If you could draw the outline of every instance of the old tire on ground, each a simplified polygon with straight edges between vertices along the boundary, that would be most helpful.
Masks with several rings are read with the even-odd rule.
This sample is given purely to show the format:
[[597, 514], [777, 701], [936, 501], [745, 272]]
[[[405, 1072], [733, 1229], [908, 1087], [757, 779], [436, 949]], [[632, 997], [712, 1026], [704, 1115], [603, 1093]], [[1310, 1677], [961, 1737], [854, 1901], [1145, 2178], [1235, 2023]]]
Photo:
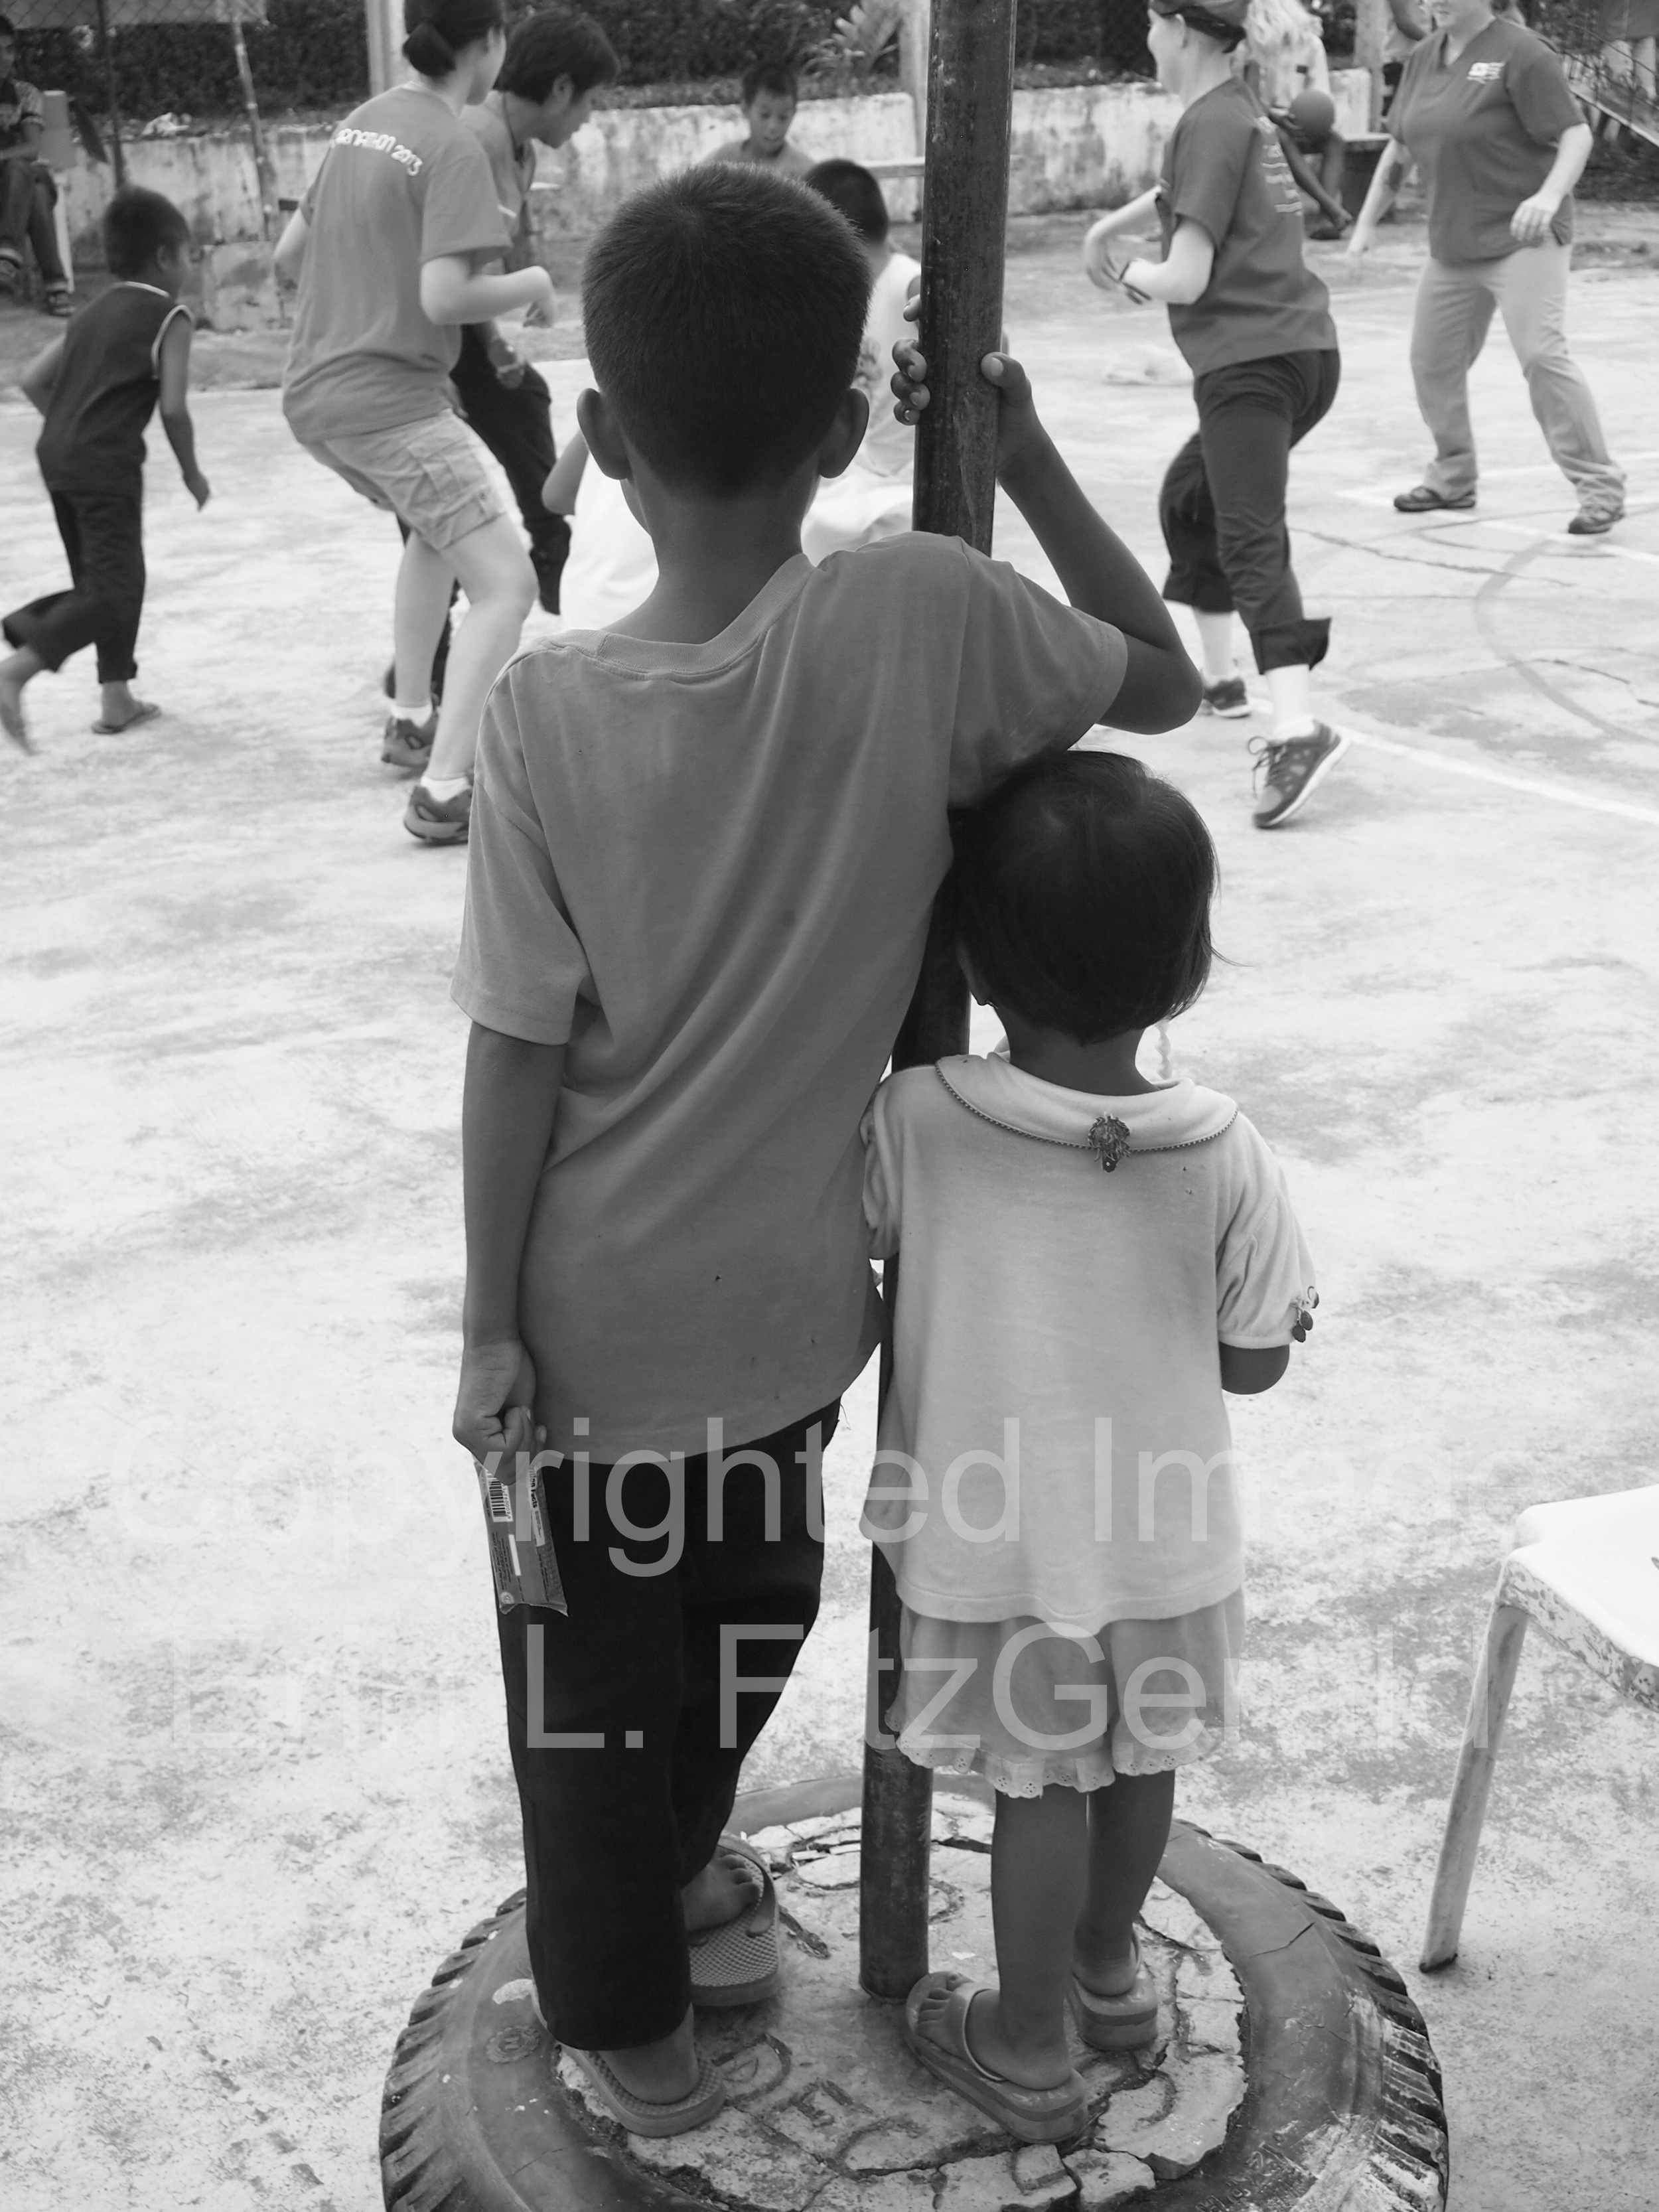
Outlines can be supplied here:
[[[1245, 1996], [1246, 2091], [1221, 2148], [1189, 2175], [1162, 2184], [1149, 2202], [1182, 2212], [1442, 2212], [1449, 2163], [1440, 2075], [1420, 2016], [1400, 1975], [1330, 1903], [1253, 1852], [1177, 1821], [1160, 1874], [1215, 1931]], [[496, 2007], [495, 1992], [528, 1976], [521, 1891], [469, 1932], [420, 1997], [398, 2041], [383, 2098], [380, 2148], [385, 2205], [398, 2212], [641, 2212], [691, 2203], [631, 2166], [613, 2143], [595, 2138], [554, 2077], [547, 2036]], [[839, 1778], [738, 1799], [738, 1824], [749, 1830], [857, 1804], [858, 1778]]]

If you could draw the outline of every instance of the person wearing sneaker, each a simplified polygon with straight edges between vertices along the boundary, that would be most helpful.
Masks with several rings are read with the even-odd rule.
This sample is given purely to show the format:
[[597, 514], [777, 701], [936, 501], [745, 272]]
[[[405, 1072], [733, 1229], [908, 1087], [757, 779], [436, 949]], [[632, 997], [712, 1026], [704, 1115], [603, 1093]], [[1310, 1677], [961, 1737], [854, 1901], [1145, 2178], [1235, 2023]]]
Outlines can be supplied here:
[[1610, 455], [1589, 382], [1567, 350], [1565, 311], [1573, 215], [1572, 191], [1591, 150], [1592, 137], [1554, 50], [1517, 20], [1496, 15], [1488, 0], [1432, 0], [1433, 29], [1408, 60], [1386, 121], [1392, 140], [1378, 162], [1347, 252], [1351, 270], [1359, 276], [1398, 171], [1415, 161], [1426, 190], [1430, 258], [1419, 283], [1410, 352], [1417, 401], [1436, 449], [1422, 483], [1395, 497], [1395, 507], [1407, 514], [1475, 507], [1478, 464], [1468, 398], [1468, 376], [1498, 309], [1526, 380], [1533, 410], [1553, 457], [1577, 492], [1579, 510], [1566, 526], [1575, 537], [1602, 535], [1623, 517], [1625, 474]]
[[[1304, 263], [1302, 200], [1273, 124], [1253, 92], [1233, 74], [1230, 57], [1245, 37], [1249, 0], [1152, 0], [1148, 41], [1162, 84], [1182, 103], [1158, 188], [1097, 221], [1085, 240], [1085, 270], [1095, 283], [1167, 305], [1172, 335], [1193, 371], [1200, 427], [1172, 462], [1160, 493], [1159, 516], [1170, 561], [1164, 598], [1193, 609], [1202, 650], [1203, 710], [1231, 720], [1251, 712], [1231, 647], [1234, 611], [1242, 618], [1272, 700], [1272, 732], [1251, 742], [1256, 763], [1255, 824], [1276, 828], [1298, 813], [1348, 744], [1314, 714], [1310, 674], [1328, 652], [1329, 621], [1307, 618], [1291, 561], [1285, 514], [1289, 453], [1328, 413], [1339, 386], [1340, 359], [1327, 289]], [[1157, 222], [1163, 233], [1164, 257], [1112, 267], [1107, 243]]]
[[[420, 775], [403, 819], [411, 836], [433, 845], [467, 842], [479, 718], [489, 688], [514, 649], [536, 595], [536, 575], [473, 438], [454, 413], [450, 377], [459, 358], [459, 327], [527, 307], [553, 313], [553, 286], [543, 268], [490, 275], [508, 242], [487, 154], [460, 114], [491, 89], [505, 54], [501, 0], [404, 0], [405, 55], [416, 75], [357, 109], [337, 128], [322, 167], [276, 249], [277, 270], [299, 284], [283, 398], [290, 428], [307, 450], [374, 503], [393, 513], [408, 532], [395, 597], [396, 683], [383, 757]], [[469, 608], [454, 636], [441, 706], [434, 714], [428, 689], [434, 655], [458, 580]]]

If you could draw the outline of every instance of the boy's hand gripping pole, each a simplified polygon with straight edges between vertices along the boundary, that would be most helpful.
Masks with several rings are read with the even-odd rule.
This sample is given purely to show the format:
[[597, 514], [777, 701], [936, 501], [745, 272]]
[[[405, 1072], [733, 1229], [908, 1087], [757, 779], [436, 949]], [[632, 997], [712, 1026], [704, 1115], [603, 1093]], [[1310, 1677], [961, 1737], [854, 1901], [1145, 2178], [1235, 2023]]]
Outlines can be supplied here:
[[[1016, 0], [933, 0], [930, 40], [919, 345], [927, 362], [930, 403], [917, 422], [913, 524], [916, 530], [957, 535], [983, 553], [990, 551], [996, 482], [997, 392], [979, 374], [981, 357], [1000, 347]], [[878, 1723], [897, 1682], [899, 1603], [891, 1571], [880, 1552], [872, 1551], [871, 1680], [864, 1771], [860, 1888], [860, 1984], [874, 1997], [901, 2001], [927, 1969], [931, 1776], [900, 1755]], [[927, 1063], [968, 1048], [968, 995], [942, 908], [936, 908], [919, 985], [893, 1051], [894, 1067]], [[879, 1377], [884, 1395], [889, 1381], [898, 1260], [885, 1270], [886, 1323]]]

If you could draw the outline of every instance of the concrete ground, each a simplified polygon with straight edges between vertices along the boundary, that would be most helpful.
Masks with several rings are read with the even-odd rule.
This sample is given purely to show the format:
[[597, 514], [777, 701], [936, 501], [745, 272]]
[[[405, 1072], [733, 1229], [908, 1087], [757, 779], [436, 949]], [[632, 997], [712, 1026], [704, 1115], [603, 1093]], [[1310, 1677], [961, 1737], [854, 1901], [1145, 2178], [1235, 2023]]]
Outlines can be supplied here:
[[[452, 1941], [520, 1880], [472, 1475], [448, 1438], [460, 1277], [457, 1127], [463, 1024], [446, 997], [465, 864], [403, 835], [398, 788], [375, 758], [396, 533], [292, 446], [270, 392], [207, 392], [196, 410], [214, 503], [198, 518], [153, 439], [143, 685], [168, 712], [131, 741], [95, 738], [87, 663], [30, 693], [40, 754], [0, 759], [5, 839], [4, 1740], [6, 1986], [0, 2191], [12, 2212], [373, 2207], [380, 2083], [407, 2007]], [[1295, 460], [1291, 520], [1309, 600], [1336, 618], [1323, 696], [1359, 743], [1301, 821], [1269, 838], [1250, 829], [1244, 726], [1200, 724], [1142, 748], [1205, 807], [1225, 868], [1215, 983], [1172, 1035], [1175, 1064], [1237, 1094], [1285, 1157], [1322, 1274], [1320, 1326], [1280, 1389], [1235, 1412], [1251, 1470], [1251, 1723], [1241, 1746], [1184, 1778], [1183, 1813], [1275, 1857], [1335, 1899], [1407, 1972], [1446, 2069], [1456, 2212], [1650, 2212], [1659, 2203], [1659, 1734], [1541, 1640], [1526, 1656], [1457, 1966], [1426, 1980], [1413, 1967], [1475, 1644], [1512, 1516], [1524, 1504], [1654, 1480], [1656, 947], [1652, 887], [1659, 851], [1659, 438], [1651, 425], [1656, 282], [1635, 252], [1607, 254], [1575, 280], [1573, 338], [1631, 477], [1631, 516], [1610, 541], [1578, 545], [1501, 337], [1474, 378], [1486, 474], [1476, 515], [1412, 522], [1388, 504], [1425, 458], [1405, 367], [1411, 231], [1338, 304], [1346, 379], [1335, 413]], [[1192, 413], [1158, 321], [1115, 312], [1083, 286], [1066, 222], [1025, 233], [1010, 266], [1008, 320], [1060, 440], [1110, 520], [1156, 566], [1155, 486]], [[874, 1414], [866, 1374], [834, 1452], [826, 1612], [750, 1778], [781, 1782], [857, 1761], [866, 1559], [854, 1522]], [[0, 599], [15, 605], [60, 574], [25, 410], [0, 404]], [[562, 426], [581, 370], [550, 366]], [[1000, 549], [1039, 567], [1016, 517]]]

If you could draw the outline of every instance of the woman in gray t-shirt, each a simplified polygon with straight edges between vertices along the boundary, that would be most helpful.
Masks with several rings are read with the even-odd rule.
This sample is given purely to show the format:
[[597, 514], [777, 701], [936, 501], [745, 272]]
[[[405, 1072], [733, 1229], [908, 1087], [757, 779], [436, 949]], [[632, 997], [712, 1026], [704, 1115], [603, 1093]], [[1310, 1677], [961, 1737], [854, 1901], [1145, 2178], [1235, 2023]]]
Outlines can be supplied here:
[[[1148, 39], [1162, 84], [1182, 102], [1158, 188], [1096, 222], [1085, 242], [1085, 268], [1093, 282], [1168, 305], [1171, 332], [1193, 372], [1200, 427], [1170, 466], [1158, 507], [1170, 563], [1164, 599], [1192, 607], [1203, 652], [1203, 710], [1231, 720], [1254, 711], [1232, 657], [1233, 613], [1242, 619], [1272, 700], [1271, 734], [1251, 742], [1258, 761], [1255, 823], [1267, 830], [1293, 818], [1349, 742], [1315, 715], [1310, 676], [1327, 652], [1329, 622], [1307, 617], [1291, 562], [1285, 512], [1290, 452], [1328, 413], [1337, 391], [1340, 363], [1326, 287], [1304, 263], [1302, 200], [1273, 125], [1253, 92], [1233, 75], [1230, 57], [1243, 39], [1249, 0], [1152, 0]], [[1137, 258], [1115, 271], [1105, 252], [1109, 238], [1145, 228], [1155, 216], [1164, 235], [1163, 259]]]
[[1624, 514], [1624, 474], [1610, 456], [1589, 385], [1567, 350], [1565, 321], [1572, 222], [1571, 191], [1589, 155], [1592, 137], [1554, 52], [1521, 23], [1496, 16], [1488, 0], [1432, 0], [1433, 30], [1410, 56], [1387, 119], [1392, 141], [1379, 161], [1347, 251], [1351, 269], [1360, 274], [1397, 172], [1415, 161], [1426, 191], [1430, 254], [1415, 302], [1410, 356], [1418, 404], [1436, 448], [1422, 483], [1396, 495], [1394, 505], [1408, 514], [1474, 507], [1478, 470], [1468, 397], [1468, 376], [1498, 308], [1524, 374], [1534, 414], [1553, 458], [1577, 491], [1580, 509], [1566, 526], [1573, 536], [1603, 535]]
[[[459, 326], [536, 305], [551, 319], [555, 299], [548, 274], [538, 265], [508, 275], [481, 273], [502, 256], [507, 235], [484, 149], [460, 116], [491, 88], [506, 51], [501, 0], [404, 0], [412, 79], [371, 99], [337, 126], [322, 167], [276, 250], [278, 270], [298, 280], [298, 296], [283, 386], [284, 414], [305, 448], [374, 504], [394, 512], [407, 534], [396, 593], [396, 696], [383, 740], [382, 761], [418, 776], [403, 819], [411, 836], [433, 845], [467, 841], [478, 720], [489, 687], [514, 650], [537, 591], [533, 569], [473, 436], [456, 416], [449, 380], [459, 351]], [[450, 654], [441, 707], [434, 715], [428, 696], [433, 658], [457, 580], [469, 602]]]

